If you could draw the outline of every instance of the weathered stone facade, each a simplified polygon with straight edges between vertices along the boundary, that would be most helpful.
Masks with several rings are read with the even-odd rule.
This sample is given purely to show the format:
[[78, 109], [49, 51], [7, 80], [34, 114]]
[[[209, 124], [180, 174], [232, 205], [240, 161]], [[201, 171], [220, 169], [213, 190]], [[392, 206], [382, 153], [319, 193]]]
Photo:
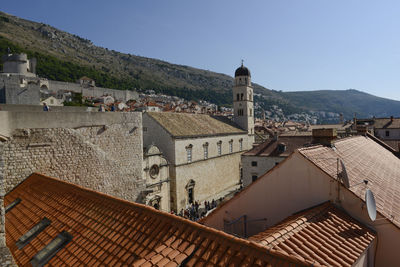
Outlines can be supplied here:
[[[143, 113], [143, 137], [144, 147], [155, 143], [169, 162], [171, 197], [171, 209], [178, 212], [190, 202], [189, 197], [190, 193], [193, 201], [197, 201], [202, 203], [206, 200], [218, 199], [239, 188], [240, 176], [240, 158], [242, 153], [248, 150], [252, 146], [251, 137], [245, 132], [241, 134], [229, 134], [213, 136], [178, 138], [173, 136], [169, 133], [146, 113]], [[191, 147], [191, 161], [188, 162], [187, 147]], [[207, 146], [207, 152], [205, 155], [205, 146]], [[219, 153], [218, 144], [220, 144], [220, 155]]]
[[170, 195], [170, 187], [169, 168], [167, 160], [163, 156], [160, 150], [155, 145], [150, 145], [144, 149], [143, 168], [143, 178], [146, 182], [146, 204], [155, 208], [161, 210], [168, 212], [170, 211], [170, 204], [171, 200]]
[[[11, 190], [33, 172], [38, 172], [65, 180], [98, 191], [118, 197], [133, 201], [140, 201], [141, 194], [144, 184], [142, 177], [142, 163], [143, 159], [142, 148], [141, 113], [133, 113], [126, 117], [122, 118], [120, 122], [113, 124], [96, 125], [96, 119], [90, 124], [72, 128], [40, 128], [18, 129], [14, 130], [13, 135], [3, 145], [2, 159], [0, 162], [3, 166], [3, 177], [5, 194]], [[59, 124], [63, 124], [62, 120]]]

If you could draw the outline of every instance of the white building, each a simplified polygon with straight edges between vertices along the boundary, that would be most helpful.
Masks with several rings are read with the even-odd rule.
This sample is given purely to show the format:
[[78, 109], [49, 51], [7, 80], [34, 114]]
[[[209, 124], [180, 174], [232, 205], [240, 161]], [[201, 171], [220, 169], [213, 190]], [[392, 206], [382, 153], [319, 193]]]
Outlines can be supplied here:
[[259, 177], [264, 174], [282, 161], [286, 158], [295, 150], [302, 147], [307, 144], [310, 144], [312, 140], [312, 136], [286, 136], [282, 137], [277, 137], [269, 139], [263, 143], [255, 147], [249, 151], [244, 153], [241, 158], [242, 162], [243, 177], [242, 179], [244, 188], [246, 187], [256, 180]]

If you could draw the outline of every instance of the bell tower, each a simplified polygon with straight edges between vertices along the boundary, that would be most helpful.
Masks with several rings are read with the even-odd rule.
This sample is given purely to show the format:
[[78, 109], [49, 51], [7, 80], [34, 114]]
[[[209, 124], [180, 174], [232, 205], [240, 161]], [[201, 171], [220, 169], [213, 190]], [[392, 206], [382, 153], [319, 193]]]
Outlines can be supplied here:
[[251, 78], [250, 71], [243, 64], [243, 59], [240, 67], [236, 69], [235, 74], [235, 83], [233, 89], [234, 122], [239, 125], [242, 129], [247, 131], [249, 135], [254, 137], [254, 118], [253, 95], [253, 88], [251, 85]]

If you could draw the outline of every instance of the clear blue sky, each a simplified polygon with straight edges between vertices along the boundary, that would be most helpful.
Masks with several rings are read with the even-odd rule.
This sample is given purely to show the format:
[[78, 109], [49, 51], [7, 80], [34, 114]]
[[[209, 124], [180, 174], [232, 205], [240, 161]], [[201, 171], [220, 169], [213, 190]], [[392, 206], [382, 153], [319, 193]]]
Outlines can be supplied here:
[[32, 1], [2, 0], [0, 10], [27, 19], [52, 25], [60, 29], [80, 36], [92, 40], [94, 44], [127, 53], [165, 60], [172, 63], [181, 64], [232, 75], [242, 58], [251, 71], [253, 81], [271, 89], [286, 91], [353, 88], [379, 96], [400, 100], [400, 1], [372, 0], [261, 0], [244, 1], [228, 0], [177, 1], [173, 0], [113, 1], [96, 0], [70, 1], [38, 0]]

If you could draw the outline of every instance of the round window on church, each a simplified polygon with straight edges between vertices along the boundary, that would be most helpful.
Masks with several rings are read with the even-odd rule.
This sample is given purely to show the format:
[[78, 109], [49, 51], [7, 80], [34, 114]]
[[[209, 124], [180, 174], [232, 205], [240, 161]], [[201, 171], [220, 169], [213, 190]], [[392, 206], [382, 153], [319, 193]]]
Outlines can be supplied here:
[[150, 169], [149, 174], [150, 172], [150, 176], [151, 178], [155, 178], [157, 177], [159, 173], [159, 169], [158, 165], [153, 165]]

